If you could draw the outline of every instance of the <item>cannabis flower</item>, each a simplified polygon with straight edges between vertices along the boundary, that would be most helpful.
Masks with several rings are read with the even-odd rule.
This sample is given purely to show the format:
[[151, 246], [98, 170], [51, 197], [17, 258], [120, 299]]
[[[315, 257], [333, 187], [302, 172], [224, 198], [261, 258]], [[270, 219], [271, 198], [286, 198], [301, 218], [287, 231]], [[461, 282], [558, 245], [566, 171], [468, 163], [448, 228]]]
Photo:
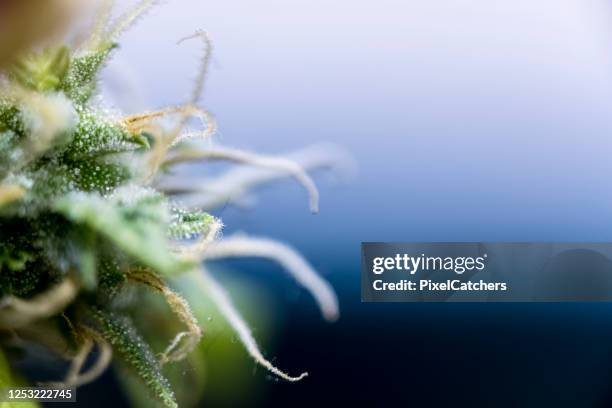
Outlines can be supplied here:
[[[313, 213], [318, 210], [318, 191], [304, 169], [329, 166], [333, 158], [324, 147], [306, 150], [292, 159], [260, 155], [204, 142], [216, 132], [212, 114], [198, 106], [212, 46], [202, 30], [182, 40], [199, 40], [204, 46], [204, 55], [191, 99], [182, 105], [125, 117], [110, 113], [96, 96], [97, 75], [117, 47], [116, 38], [156, 2], [144, 0], [114, 19], [109, 2], [104, 2], [89, 36], [77, 45], [53, 44], [23, 55], [0, 71], [0, 324], [4, 340], [13, 346], [30, 340], [71, 361], [67, 375], [57, 383], [76, 387], [95, 380], [111, 362], [118, 362], [140, 378], [155, 399], [165, 407], [177, 406], [175, 395], [162, 371], [162, 366], [186, 359], [202, 339], [206, 326], [192, 314], [188, 295], [180, 295], [172, 283], [180, 276], [215, 304], [252, 357], [278, 377], [295, 382], [308, 374], [292, 376], [272, 365], [261, 353], [250, 330], [233, 305], [226, 291], [206, 269], [207, 260], [241, 256], [263, 257], [277, 261], [314, 296], [326, 320], [338, 318], [337, 298], [331, 288], [291, 247], [266, 239], [238, 235], [221, 239], [222, 221], [207, 212], [261, 183], [290, 175], [305, 187]], [[144, 309], [151, 298], [125, 295], [137, 286], [148, 289], [166, 302], [166, 310], [183, 328], [171, 336], [165, 348], [153, 351], [152, 339], [139, 332], [130, 310]], [[176, 164], [228, 160], [241, 165], [210, 181], [187, 179], [173, 169]], [[3, 375], [5, 385], [12, 385], [17, 376]], [[90, 364], [86, 363], [93, 349], [97, 358]], [[7, 353], [5, 348], [0, 357], [0, 369]]]

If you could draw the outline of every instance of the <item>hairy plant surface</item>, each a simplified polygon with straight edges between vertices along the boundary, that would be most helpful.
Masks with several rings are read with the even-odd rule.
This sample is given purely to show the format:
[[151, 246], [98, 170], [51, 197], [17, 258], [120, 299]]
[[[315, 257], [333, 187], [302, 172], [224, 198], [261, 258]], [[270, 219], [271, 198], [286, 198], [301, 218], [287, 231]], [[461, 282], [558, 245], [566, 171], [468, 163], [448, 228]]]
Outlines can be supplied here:
[[[35, 342], [71, 361], [69, 371], [60, 383], [76, 387], [96, 379], [112, 361], [139, 378], [159, 404], [169, 407], [178, 405], [174, 392], [162, 367], [202, 356], [194, 352], [207, 328], [193, 313], [188, 296], [206, 296], [226, 319], [253, 359], [277, 376], [293, 382], [308, 374], [289, 375], [271, 364], [260, 351], [253, 336], [225, 290], [207, 270], [206, 260], [240, 256], [255, 256], [275, 260], [313, 295], [326, 319], [335, 320], [338, 314], [336, 297], [328, 283], [321, 279], [305, 260], [290, 247], [267, 239], [242, 236], [219, 239], [223, 223], [209, 212], [230, 198], [238, 198], [256, 185], [285, 176], [293, 177], [306, 188], [312, 212], [318, 211], [318, 192], [304, 168], [329, 166], [331, 160], [324, 150], [308, 150], [293, 159], [260, 155], [200, 142], [214, 133], [215, 125], [211, 115], [198, 105], [210, 54], [210, 43], [205, 33], [199, 32], [183, 40], [199, 40], [205, 45], [204, 56], [192, 97], [185, 104], [125, 117], [110, 113], [95, 96], [99, 72], [118, 47], [116, 38], [156, 2], [143, 0], [120, 16], [111, 19], [109, 2], [105, 2], [88, 38], [77, 46], [60, 44], [29, 52], [0, 72], [0, 330], [7, 333], [5, 348]], [[186, 178], [172, 170], [177, 163], [229, 160], [241, 166], [215, 179]], [[156, 307], [153, 299], [164, 300], [163, 314], [172, 322], [173, 334], [164, 329], [139, 331], [138, 311]], [[177, 278], [193, 290], [185, 297], [173, 288]], [[168, 335], [166, 345], [159, 349], [159, 340]], [[138, 295], [143, 289], [152, 296]], [[199, 125], [194, 129], [189, 126], [196, 120]], [[9, 384], [8, 373], [2, 383]]]

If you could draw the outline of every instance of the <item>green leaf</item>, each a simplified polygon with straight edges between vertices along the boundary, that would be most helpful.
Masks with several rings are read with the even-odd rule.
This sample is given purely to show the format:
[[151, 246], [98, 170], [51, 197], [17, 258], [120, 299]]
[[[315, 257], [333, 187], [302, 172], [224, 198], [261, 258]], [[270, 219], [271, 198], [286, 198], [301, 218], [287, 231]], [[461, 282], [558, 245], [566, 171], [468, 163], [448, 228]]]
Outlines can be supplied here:
[[173, 392], [168, 381], [161, 372], [161, 368], [152, 350], [136, 330], [130, 320], [114, 313], [95, 309], [93, 315], [100, 327], [100, 330], [104, 338], [112, 345], [115, 352], [120, 355], [123, 361], [133, 369], [138, 377], [142, 380], [155, 398], [166, 407], [173, 408], [178, 406]]
[[115, 44], [107, 44], [94, 51], [79, 57], [74, 58], [63, 81], [60, 85], [60, 89], [64, 91], [69, 98], [80, 104], [86, 103], [93, 93], [95, 89], [95, 80], [97, 75], [107, 59], [110, 53], [117, 45]]
[[88, 228], [84, 229], [80, 229], [78, 233], [76, 234], [79, 239], [75, 240], [76, 244], [75, 249], [76, 260], [78, 276], [83, 287], [88, 290], [94, 290], [97, 285], [97, 264], [96, 237], [94, 231]]
[[133, 134], [129, 140], [138, 145], [145, 148], [147, 150], [151, 148], [151, 144], [150, 142], [151, 138], [146, 132], [144, 133], [139, 133]]
[[190, 211], [186, 211], [182, 209], [174, 209], [172, 224], [170, 224], [169, 231], [170, 236], [175, 239], [189, 239], [202, 234], [211, 224], [214, 220], [214, 217], [207, 213], [200, 210]]
[[70, 159], [74, 160], [83, 159], [84, 155], [94, 156], [135, 150], [139, 146], [143, 145], [143, 141], [130, 134], [126, 129], [107, 119], [104, 115], [89, 109], [79, 108], [79, 120], [74, 132], [74, 136], [65, 153]]
[[4, 130], [12, 130], [16, 135], [23, 136], [25, 132], [25, 126], [24, 126], [21, 114], [18, 108], [13, 104], [5, 100], [0, 99], [0, 128]]
[[67, 163], [72, 168], [71, 179], [76, 187], [80, 190], [88, 192], [94, 192], [105, 193], [113, 190], [130, 179], [131, 174], [130, 170], [125, 165], [119, 161], [105, 160], [93, 157], [89, 158]]
[[63, 81], [68, 72], [70, 65], [70, 50], [65, 46], [60, 47], [51, 55], [48, 70], [59, 82]]
[[179, 260], [169, 251], [166, 235], [166, 215], [162, 197], [156, 194], [152, 195], [148, 190], [142, 190], [125, 188], [117, 193], [112, 199], [106, 199], [97, 194], [71, 193], [56, 202], [55, 209], [75, 223], [86, 225], [101, 234], [121, 249], [144, 265], [148, 266], [164, 275], [172, 275], [189, 269], [194, 265], [190, 262]]
[[17, 61], [10, 69], [10, 76], [24, 87], [41, 92], [45, 92], [57, 90], [61, 83], [67, 75], [70, 64], [70, 53], [68, 47], [63, 46], [53, 49], [48, 49], [38, 54], [30, 55]]

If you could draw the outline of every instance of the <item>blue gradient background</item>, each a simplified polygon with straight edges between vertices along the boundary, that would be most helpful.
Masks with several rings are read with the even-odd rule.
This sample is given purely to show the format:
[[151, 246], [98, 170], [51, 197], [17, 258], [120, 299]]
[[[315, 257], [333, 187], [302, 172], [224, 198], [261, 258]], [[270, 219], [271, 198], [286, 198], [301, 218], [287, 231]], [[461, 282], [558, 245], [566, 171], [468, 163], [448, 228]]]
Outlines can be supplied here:
[[176, 104], [187, 97], [200, 55], [197, 43], [175, 44], [176, 40], [202, 27], [214, 41], [214, 59], [202, 102], [218, 117], [220, 143], [271, 153], [284, 152], [322, 140], [343, 145], [358, 161], [358, 173], [351, 183], [336, 187], [322, 175], [317, 176], [322, 192], [321, 214], [309, 215], [303, 191], [290, 181], [259, 192], [260, 205], [248, 212], [227, 208], [220, 212], [230, 233], [236, 229], [282, 239], [300, 249], [339, 290], [343, 315], [339, 323], [330, 326], [320, 321], [312, 301], [305, 295], [286, 295], [292, 281], [274, 279], [279, 270], [259, 263], [249, 268], [270, 281], [282, 312], [276, 319], [283, 329], [271, 352], [278, 357], [277, 364], [293, 372], [307, 368], [313, 376], [301, 384], [268, 383], [261, 401], [271, 404], [342, 402], [412, 403], [416, 406], [607, 406], [612, 400], [612, 310], [607, 304], [479, 305], [360, 304], [359, 297], [359, 242], [364, 241], [612, 241], [612, 159], [612, 7], [604, 0], [341, 1], [211, 1], [175, 0], [161, 7], [126, 36], [123, 47], [108, 73], [119, 72], [135, 84], [132, 100], [121, 100], [127, 110]]

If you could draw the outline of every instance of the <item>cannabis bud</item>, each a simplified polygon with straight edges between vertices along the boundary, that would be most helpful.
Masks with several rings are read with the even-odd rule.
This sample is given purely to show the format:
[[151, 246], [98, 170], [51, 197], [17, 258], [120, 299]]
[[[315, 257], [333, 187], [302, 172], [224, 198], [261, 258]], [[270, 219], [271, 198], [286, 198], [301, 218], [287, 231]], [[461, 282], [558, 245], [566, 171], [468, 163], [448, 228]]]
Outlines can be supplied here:
[[[291, 376], [272, 365], [261, 353], [249, 329], [226, 292], [208, 270], [208, 261], [239, 256], [258, 256], [277, 261], [314, 296], [326, 320], [338, 318], [337, 298], [329, 286], [295, 250], [276, 241], [239, 235], [219, 239], [223, 223], [209, 212], [259, 184], [290, 175], [306, 188], [313, 213], [318, 209], [318, 190], [303, 168], [326, 167], [336, 158], [327, 148], [311, 149], [296, 155], [295, 160], [273, 156], [264, 156], [201, 141], [210, 138], [216, 127], [212, 115], [198, 105], [211, 49], [207, 35], [200, 31], [187, 39], [199, 39], [206, 51], [191, 99], [184, 104], [126, 117], [110, 111], [96, 95], [98, 74], [117, 47], [116, 38], [156, 2], [144, 0], [114, 19], [106, 1], [87, 39], [76, 46], [49, 43], [23, 54], [22, 46], [41, 34], [27, 31], [44, 19], [30, 17], [4, 24], [12, 14], [34, 12], [33, 4], [46, 10], [38, 1], [0, 3], [0, 60], [3, 65], [0, 80], [0, 332], [10, 333], [0, 352], [0, 386], [18, 385], [20, 376], [11, 373], [5, 360], [12, 358], [13, 338], [35, 342], [71, 362], [62, 385], [79, 386], [95, 380], [112, 361], [150, 390], [150, 396], [166, 407], [177, 406], [182, 378], [167, 377], [164, 367], [169, 364], [201, 365], [202, 353], [196, 353], [206, 328], [204, 310], [196, 306], [205, 297], [227, 321], [251, 356], [278, 377], [295, 382], [306, 375]], [[178, 164], [207, 162], [226, 159], [241, 166], [213, 179], [187, 178], [174, 168]], [[22, 28], [23, 32], [9, 40], [5, 31]], [[85, 364], [92, 350], [98, 350], [93, 364]], [[151, 317], [150, 310], [161, 310]]]

